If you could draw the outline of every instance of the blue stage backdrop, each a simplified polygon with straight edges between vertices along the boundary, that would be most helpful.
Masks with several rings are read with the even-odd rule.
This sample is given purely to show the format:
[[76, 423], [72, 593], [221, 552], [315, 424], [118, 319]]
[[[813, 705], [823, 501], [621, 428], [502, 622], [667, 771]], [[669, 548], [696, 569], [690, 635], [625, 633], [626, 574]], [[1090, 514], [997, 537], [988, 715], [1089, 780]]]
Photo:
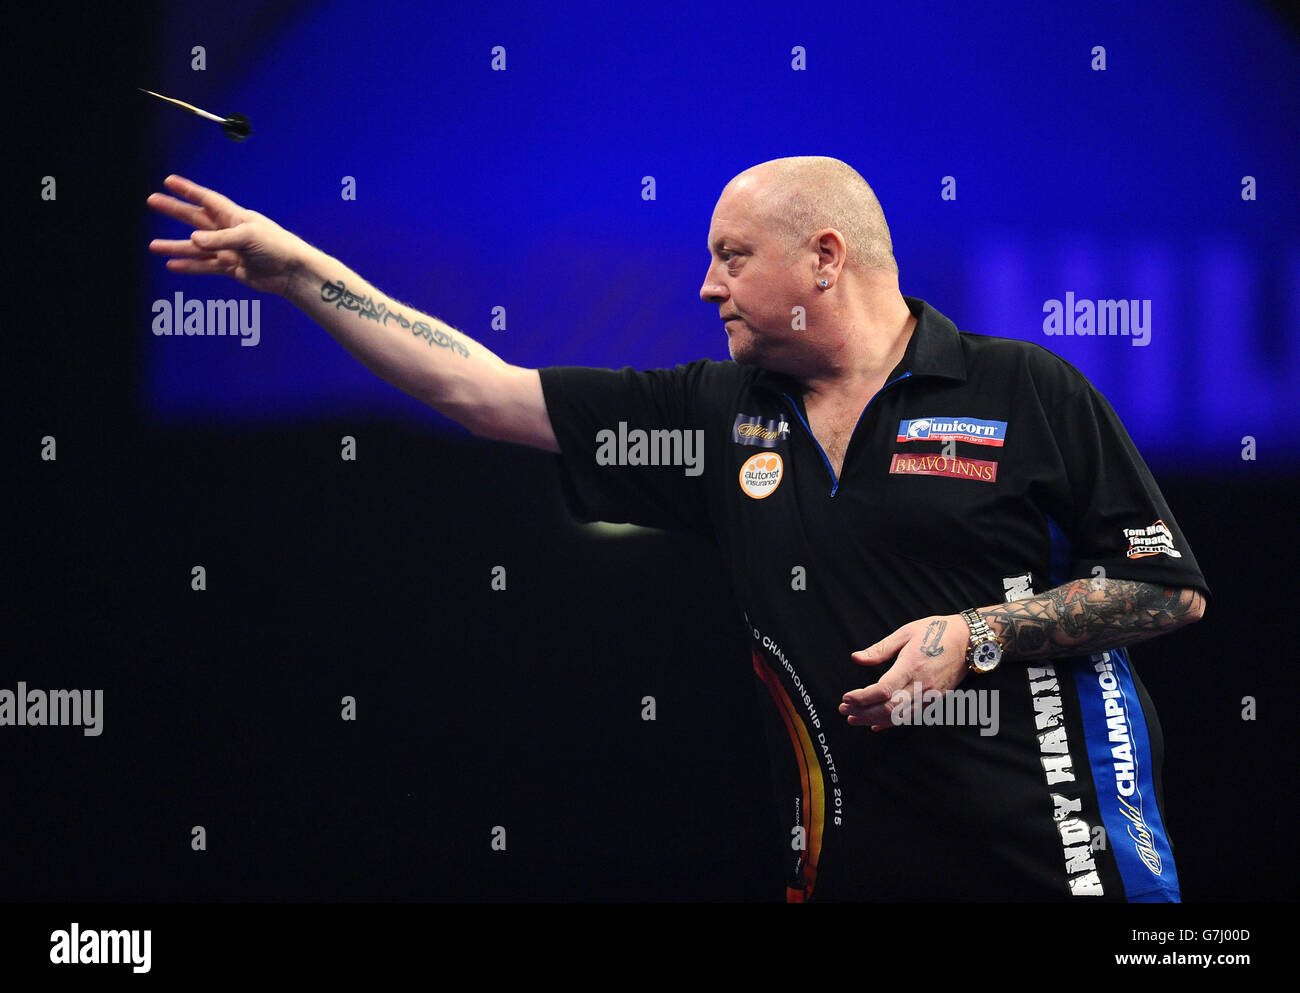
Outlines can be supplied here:
[[[1232, 473], [1248, 435], [1278, 464], [1300, 460], [1284, 433], [1300, 414], [1300, 187], [1295, 126], [1300, 117], [1300, 46], [1267, 6], [1244, 2], [1101, 2], [1056, 9], [1037, 0], [841, 5], [818, 12], [798, 3], [723, 5], [430, 5], [368, 1], [267, 7], [227, 1], [223, 27], [173, 4], [159, 9], [153, 76], [139, 84], [214, 111], [246, 113], [255, 134], [236, 145], [217, 128], [161, 103], [151, 106], [145, 156], [158, 180], [176, 171], [263, 212], [352, 267], [389, 295], [450, 322], [514, 363], [652, 367], [728, 354], [715, 306], [699, 301], [711, 211], [724, 182], [751, 164], [785, 155], [826, 154], [849, 161], [875, 187], [891, 226], [904, 294], [924, 297], [968, 331], [1034, 340], [1073, 361], [1112, 401], [1151, 463]], [[256, 294], [232, 280], [172, 275], [155, 259], [141, 314], [146, 412], [161, 423], [274, 423], [333, 415], [396, 416], [460, 430], [370, 374], [286, 301]], [[174, 306], [179, 299], [244, 301], [247, 338], [156, 335], [156, 313]], [[1099, 300], [1111, 323], [1128, 318], [1115, 335], [1049, 334], [1080, 329]], [[182, 237], [179, 224], [153, 216], [151, 236]], [[505, 329], [492, 328], [494, 308], [504, 308]]]

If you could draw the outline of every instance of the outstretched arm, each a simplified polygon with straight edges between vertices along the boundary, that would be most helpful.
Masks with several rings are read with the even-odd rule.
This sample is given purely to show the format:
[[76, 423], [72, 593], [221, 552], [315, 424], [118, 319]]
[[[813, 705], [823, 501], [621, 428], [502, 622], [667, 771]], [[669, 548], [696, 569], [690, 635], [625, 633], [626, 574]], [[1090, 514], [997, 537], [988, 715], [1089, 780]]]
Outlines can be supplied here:
[[195, 229], [185, 240], [155, 239], [149, 250], [169, 257], [167, 268], [178, 273], [229, 275], [256, 290], [282, 295], [301, 309], [376, 375], [482, 436], [558, 451], [537, 371], [509, 365], [485, 347], [441, 321], [387, 297], [346, 266], [259, 213], [241, 207], [222, 195], [174, 174], [163, 183], [173, 195], [154, 193], [146, 201], [150, 207]]

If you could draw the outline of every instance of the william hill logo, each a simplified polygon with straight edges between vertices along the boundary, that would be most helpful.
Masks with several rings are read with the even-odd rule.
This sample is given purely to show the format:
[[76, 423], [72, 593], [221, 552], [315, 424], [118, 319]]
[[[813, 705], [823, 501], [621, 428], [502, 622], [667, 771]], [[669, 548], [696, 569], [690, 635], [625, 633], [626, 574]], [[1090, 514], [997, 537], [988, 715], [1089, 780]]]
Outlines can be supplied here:
[[763, 420], [760, 415], [737, 414], [733, 428], [732, 441], [739, 444], [773, 448], [788, 437], [790, 426], [783, 418]]

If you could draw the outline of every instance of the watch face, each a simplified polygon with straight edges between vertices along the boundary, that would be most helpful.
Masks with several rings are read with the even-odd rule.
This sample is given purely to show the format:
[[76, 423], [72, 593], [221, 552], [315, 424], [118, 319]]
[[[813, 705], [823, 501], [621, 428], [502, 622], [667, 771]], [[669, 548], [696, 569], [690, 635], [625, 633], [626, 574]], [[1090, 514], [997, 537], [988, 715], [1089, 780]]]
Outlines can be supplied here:
[[977, 671], [984, 672], [994, 669], [1000, 661], [1002, 651], [996, 643], [991, 641], [982, 643], [976, 647], [973, 653], [972, 664]]

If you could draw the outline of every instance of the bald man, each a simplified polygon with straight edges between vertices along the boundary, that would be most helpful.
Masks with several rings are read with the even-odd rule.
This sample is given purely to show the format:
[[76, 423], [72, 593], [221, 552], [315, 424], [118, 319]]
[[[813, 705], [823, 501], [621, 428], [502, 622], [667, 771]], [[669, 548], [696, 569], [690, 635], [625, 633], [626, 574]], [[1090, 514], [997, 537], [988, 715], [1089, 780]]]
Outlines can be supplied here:
[[1180, 896], [1161, 792], [1162, 739], [1156, 714], [1124, 648], [1199, 619], [1209, 589], [1173, 516], [1113, 409], [1073, 367], [1034, 344], [964, 333], [925, 301], [902, 296], [885, 215], [868, 184], [848, 164], [822, 156], [765, 161], [730, 180], [717, 202], [708, 235], [710, 264], [699, 296], [719, 309], [733, 362], [697, 361], [662, 371], [514, 367], [447, 324], [386, 297], [350, 269], [256, 213], [175, 175], [148, 204], [195, 229], [188, 239], [151, 242], [174, 272], [223, 273], [293, 301], [375, 373], [480, 435], [556, 451], [567, 502], [580, 520], [624, 521], [697, 533], [721, 546], [751, 634], [755, 685], [764, 700], [785, 859], [786, 900], [1043, 900], [1176, 901]]

